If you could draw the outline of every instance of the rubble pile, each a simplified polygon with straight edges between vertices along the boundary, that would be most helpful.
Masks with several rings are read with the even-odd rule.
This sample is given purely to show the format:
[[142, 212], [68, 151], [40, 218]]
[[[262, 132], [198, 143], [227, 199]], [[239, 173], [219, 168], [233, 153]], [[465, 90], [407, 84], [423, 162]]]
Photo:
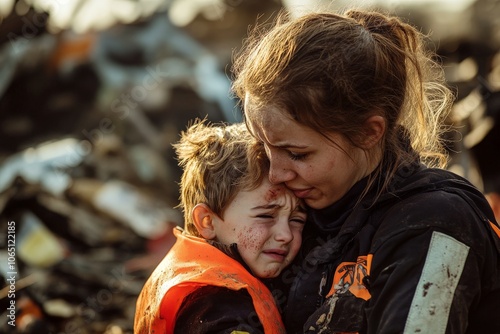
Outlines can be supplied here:
[[[81, 142], [71, 137], [43, 144], [14, 155], [7, 159], [0, 170], [1, 180], [1, 231], [14, 230], [15, 252], [10, 249], [6, 235], [1, 239], [0, 264], [0, 274], [6, 280], [12, 277], [15, 282], [14, 296], [8, 299], [9, 284], [2, 291], [0, 297], [2, 310], [8, 310], [10, 300], [15, 300], [15, 310], [16, 332], [7, 323], [2, 323], [1, 332], [34, 333], [131, 333], [135, 301], [146, 278], [173, 242], [169, 229], [181, 223], [180, 215], [164, 197], [155, 193], [156, 189], [126, 180], [140, 177], [129, 165], [123, 165], [123, 157], [117, 152], [97, 160], [97, 149], [79, 160], [74, 154], [80, 150]], [[72, 161], [72, 166], [64, 168], [64, 161]], [[114, 177], [106, 179], [113, 169]], [[7, 319], [8, 314], [3, 313], [3, 319]]]

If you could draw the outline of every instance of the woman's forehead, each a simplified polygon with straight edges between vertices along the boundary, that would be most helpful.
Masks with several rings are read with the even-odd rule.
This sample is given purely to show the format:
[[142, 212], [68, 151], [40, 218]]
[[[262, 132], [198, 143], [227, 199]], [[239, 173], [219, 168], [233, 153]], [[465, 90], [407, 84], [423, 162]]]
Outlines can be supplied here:
[[244, 102], [244, 110], [246, 119], [252, 123], [260, 127], [267, 125], [270, 123], [282, 123], [278, 120], [285, 120], [294, 121], [291, 117], [286, 111], [279, 108], [275, 105], [271, 104], [265, 104], [259, 103], [257, 98], [247, 93]]

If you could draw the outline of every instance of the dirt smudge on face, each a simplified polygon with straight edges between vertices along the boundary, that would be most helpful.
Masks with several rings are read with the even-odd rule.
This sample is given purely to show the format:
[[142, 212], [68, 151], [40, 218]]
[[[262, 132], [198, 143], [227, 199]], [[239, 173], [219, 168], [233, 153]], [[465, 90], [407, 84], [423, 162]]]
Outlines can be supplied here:
[[279, 197], [283, 195], [285, 190], [283, 186], [279, 185], [275, 185], [277, 186], [272, 186], [267, 192], [265, 198], [266, 201], [268, 202], [272, 202], [274, 201]]
[[261, 231], [258, 230], [251, 227], [249, 227], [239, 232], [238, 237], [238, 243], [241, 247], [243, 249], [254, 250], [258, 250], [260, 246]]

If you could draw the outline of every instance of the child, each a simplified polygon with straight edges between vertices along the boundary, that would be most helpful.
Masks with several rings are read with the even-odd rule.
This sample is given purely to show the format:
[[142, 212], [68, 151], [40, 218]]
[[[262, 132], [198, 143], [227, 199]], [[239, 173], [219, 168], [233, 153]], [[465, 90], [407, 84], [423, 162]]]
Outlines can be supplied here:
[[182, 133], [180, 141], [174, 145], [183, 174], [180, 186], [181, 192], [180, 198], [185, 220], [185, 230], [175, 229], [177, 242], [148, 279], [138, 299], [134, 329], [134, 333], [285, 333], [280, 315], [270, 292], [258, 278], [275, 278], [294, 259], [301, 245], [301, 234], [306, 218], [305, 210], [299, 200], [282, 185], [270, 185], [268, 178], [268, 162], [259, 145], [252, 138], [243, 124], [213, 126], [199, 120]]

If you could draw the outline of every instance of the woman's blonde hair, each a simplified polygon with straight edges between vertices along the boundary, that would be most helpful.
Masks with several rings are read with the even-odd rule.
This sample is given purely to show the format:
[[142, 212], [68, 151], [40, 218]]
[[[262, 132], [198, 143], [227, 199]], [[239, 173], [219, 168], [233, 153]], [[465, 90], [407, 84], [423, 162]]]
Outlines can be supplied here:
[[[450, 110], [453, 100], [452, 92], [446, 87], [443, 70], [434, 59], [435, 55], [426, 49], [425, 36], [413, 27], [397, 18], [373, 11], [349, 10], [343, 14], [323, 13], [312, 13], [293, 19], [281, 12], [275, 25], [267, 31], [262, 27], [257, 27], [234, 60], [233, 71], [234, 75], [233, 90], [243, 102], [248, 93], [257, 107], [272, 106], [288, 114], [296, 121], [311, 128], [324, 135], [333, 132], [342, 134], [354, 145], [360, 147], [364, 132], [363, 125], [370, 116], [381, 115], [386, 121], [386, 131], [382, 143], [385, 154], [371, 181], [382, 172], [380, 166], [388, 166], [389, 170], [383, 189], [387, 185], [399, 166], [414, 161], [417, 155], [421, 162], [434, 167], [446, 167], [448, 157], [442, 141], [442, 134], [446, 129], [443, 122]], [[406, 139], [414, 150], [409, 150], [402, 137]]]
[[200, 236], [193, 223], [191, 215], [194, 206], [200, 203], [207, 203], [211, 210], [222, 218], [226, 208], [237, 193], [242, 190], [251, 190], [259, 186], [268, 173], [268, 163], [261, 145], [249, 133], [244, 123], [234, 124], [217, 123], [213, 125], [205, 120], [196, 120], [192, 125], [188, 126], [187, 130], [182, 132], [180, 140], [173, 145], [179, 162], [179, 166], [183, 168], [183, 172], [180, 184], [180, 207], [184, 213], [185, 229], [191, 235]]

